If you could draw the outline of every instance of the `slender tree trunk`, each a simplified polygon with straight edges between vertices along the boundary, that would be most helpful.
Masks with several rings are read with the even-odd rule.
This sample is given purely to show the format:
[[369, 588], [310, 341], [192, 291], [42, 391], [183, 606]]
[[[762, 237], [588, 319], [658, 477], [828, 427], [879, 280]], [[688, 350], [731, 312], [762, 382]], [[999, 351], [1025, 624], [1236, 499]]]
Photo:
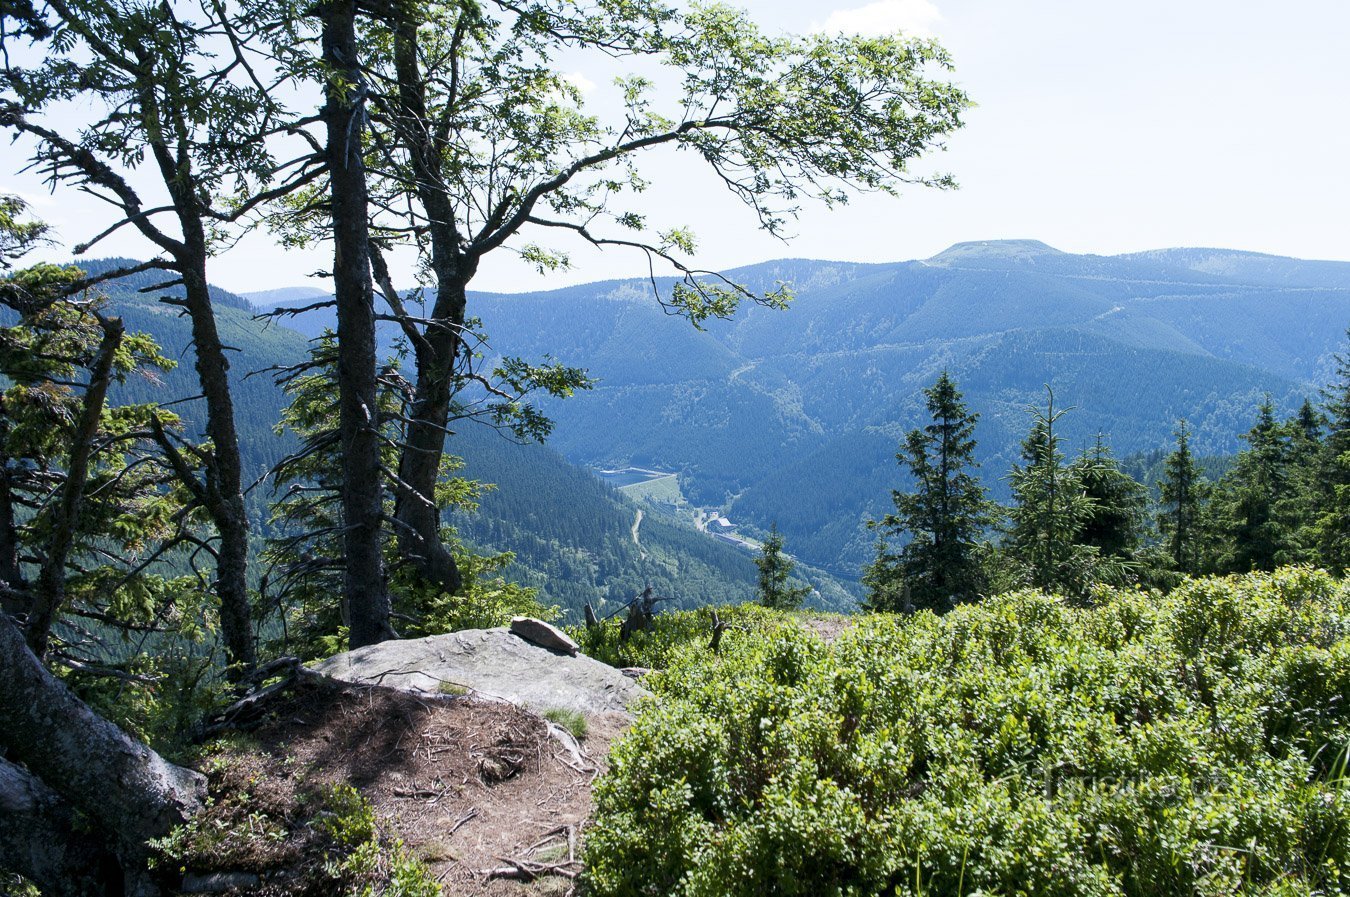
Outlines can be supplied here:
[[112, 376], [113, 361], [124, 334], [123, 324], [118, 318], [99, 318], [104, 333], [90, 371], [90, 379], [84, 395], [79, 419], [71, 436], [66, 476], [50, 522], [51, 531], [39, 569], [26, 624], [28, 645], [38, 659], [46, 653], [54, 620], [65, 600], [66, 566], [75, 541], [93, 449]]
[[19, 560], [19, 545], [15, 513], [13, 490], [10, 475], [9, 459], [3, 448], [9, 441], [9, 423], [2, 406], [0, 408], [0, 584], [0, 612], [16, 615], [22, 613], [25, 609], [20, 598], [25, 586]]
[[442, 295], [459, 318], [459, 324], [452, 323], [453, 319], [434, 313], [416, 357], [417, 371], [415, 390], [399, 463], [400, 490], [395, 509], [401, 557], [414, 563], [423, 577], [450, 594], [458, 591], [462, 580], [452, 553], [440, 542], [441, 511], [434, 497], [444, 450], [450, 405], [454, 388], [454, 364], [461, 345], [459, 332], [465, 307], [464, 286], [451, 278], [439, 280], [437, 309], [442, 305]]
[[354, 1], [332, 0], [321, 5], [323, 61], [329, 73], [322, 116], [325, 123], [335, 257], [333, 270], [338, 321], [339, 430], [342, 449], [342, 488], [344, 567], [343, 600], [352, 649], [396, 637], [390, 623], [390, 606], [381, 551], [382, 517], [382, 476], [377, 413], [376, 344], [370, 262], [366, 173], [362, 157], [362, 139], [365, 131], [364, 82], [358, 65]]
[[146, 872], [147, 841], [165, 835], [201, 809], [206, 787], [201, 775], [173, 765], [94, 712], [43, 667], [9, 619], [0, 614], [0, 747], [7, 748], [10, 759], [24, 764], [29, 772], [63, 797], [105, 836], [121, 861], [127, 894], [144, 895], [156, 892]]
[[86, 833], [80, 832], [73, 807], [58, 794], [24, 769], [0, 757], [0, 867], [21, 874], [46, 894], [73, 897], [103, 897], [109, 875], [99, 874], [110, 858]]
[[220, 601], [221, 631], [231, 671], [237, 675], [252, 667], [256, 661], [247, 578], [249, 542], [249, 523], [244, 503], [242, 462], [228, 373], [229, 364], [218, 332], [206, 274], [206, 246], [201, 219], [192, 213], [180, 213], [186, 238], [181, 267], [185, 290], [185, 304], [191, 321], [198, 379], [206, 404], [206, 432], [212, 443], [212, 455], [206, 471], [207, 510], [219, 535], [216, 563], [216, 591]]
[[438, 290], [430, 319], [414, 348], [417, 367], [416, 385], [399, 464], [399, 486], [395, 512], [400, 558], [413, 564], [424, 579], [453, 594], [463, 582], [452, 553], [440, 542], [441, 515], [434, 496], [442, 459], [454, 383], [454, 366], [461, 349], [466, 310], [466, 288], [476, 264], [460, 252], [454, 209], [441, 181], [442, 152], [432, 134], [418, 58], [417, 23], [405, 14], [395, 22], [394, 49], [401, 116], [398, 133], [407, 150], [419, 199], [425, 209], [431, 249], [431, 266]]

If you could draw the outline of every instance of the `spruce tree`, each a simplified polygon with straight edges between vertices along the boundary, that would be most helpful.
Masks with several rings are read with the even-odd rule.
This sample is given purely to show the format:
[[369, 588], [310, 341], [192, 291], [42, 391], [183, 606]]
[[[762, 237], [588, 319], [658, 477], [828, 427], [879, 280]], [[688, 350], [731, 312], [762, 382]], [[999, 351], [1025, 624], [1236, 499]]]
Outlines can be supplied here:
[[1282, 564], [1295, 563], [1315, 563], [1317, 559], [1317, 544], [1316, 526], [1319, 506], [1322, 442], [1326, 418], [1309, 399], [1305, 399], [1295, 417], [1283, 424], [1287, 475], [1287, 487], [1275, 500], [1274, 511], [1284, 544], [1278, 562]]
[[796, 564], [783, 550], [784, 540], [774, 524], [769, 535], [761, 547], [761, 554], [755, 561], [759, 571], [758, 599], [763, 606], [780, 610], [796, 609], [811, 591], [810, 587], [794, 587], [789, 585], [789, 578]]
[[1085, 450], [1073, 465], [1073, 470], [1085, 495], [1091, 500], [1092, 504], [1078, 534], [1077, 542], [1096, 548], [1102, 558], [1129, 558], [1142, 542], [1147, 494], [1143, 486], [1122, 470], [1100, 433], [1093, 447]]
[[[908, 434], [897, 460], [908, 468], [914, 480], [913, 492], [892, 491], [895, 511], [876, 523], [885, 535], [879, 547], [877, 560], [864, 572], [870, 591], [866, 606], [871, 610], [900, 611], [925, 608], [943, 612], [956, 604], [976, 600], [988, 585], [977, 554], [978, 540], [991, 521], [991, 506], [976, 475], [974, 431], [979, 416], [969, 411], [951, 377], [945, 371], [925, 393], [931, 423]], [[898, 554], [889, 553], [885, 537], [910, 537]]]
[[1164, 479], [1158, 483], [1161, 499], [1158, 524], [1174, 569], [1181, 573], [1190, 575], [1199, 572], [1200, 550], [1202, 539], [1201, 523], [1204, 505], [1209, 491], [1189, 446], [1190, 431], [1184, 418], [1175, 432], [1176, 448], [1165, 460]]
[[[1318, 563], [1341, 575], [1350, 568], [1350, 351], [1336, 356], [1336, 382], [1324, 391], [1326, 433], [1321, 443], [1316, 464], [1317, 474], [1314, 495], [1314, 521], [1311, 527], [1311, 540]], [[1346, 335], [1350, 342], [1350, 329]]]
[[1290, 484], [1288, 429], [1276, 420], [1272, 401], [1267, 397], [1259, 407], [1257, 421], [1244, 437], [1249, 447], [1239, 453], [1232, 468], [1221, 481], [1216, 501], [1216, 524], [1221, 544], [1217, 564], [1219, 571], [1236, 573], [1272, 570], [1279, 564], [1290, 560], [1291, 534], [1278, 512], [1277, 503], [1287, 494]]
[[1018, 578], [1026, 584], [1048, 592], [1081, 593], [1094, 578], [1097, 561], [1097, 550], [1078, 541], [1079, 534], [1094, 510], [1093, 502], [1085, 493], [1079, 471], [1066, 464], [1055, 426], [1067, 411], [1055, 409], [1053, 392], [1048, 386], [1046, 410], [1031, 409], [1033, 424], [1022, 446], [1022, 464], [1014, 464], [1010, 476], [1015, 501], [1010, 513], [1012, 523], [1006, 547], [1011, 560], [1021, 567]]

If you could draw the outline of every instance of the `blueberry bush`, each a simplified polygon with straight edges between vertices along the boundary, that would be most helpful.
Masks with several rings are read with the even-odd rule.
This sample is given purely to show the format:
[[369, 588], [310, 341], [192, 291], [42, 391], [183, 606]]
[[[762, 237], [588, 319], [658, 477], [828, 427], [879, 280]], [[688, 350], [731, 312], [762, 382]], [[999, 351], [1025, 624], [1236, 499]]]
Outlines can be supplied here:
[[784, 895], [1303, 895], [1350, 893], [1350, 587], [1318, 571], [1292, 567], [1273, 573], [1189, 581], [1166, 597], [1140, 591], [1098, 590], [1094, 607], [1081, 608], [1033, 591], [1014, 593], [938, 616], [867, 618], [829, 646], [792, 626], [769, 628], [716, 657], [705, 651], [668, 652], [672, 666], [649, 681], [658, 694], [611, 753], [611, 769], [597, 786], [597, 822], [587, 842], [587, 887], [596, 897]]

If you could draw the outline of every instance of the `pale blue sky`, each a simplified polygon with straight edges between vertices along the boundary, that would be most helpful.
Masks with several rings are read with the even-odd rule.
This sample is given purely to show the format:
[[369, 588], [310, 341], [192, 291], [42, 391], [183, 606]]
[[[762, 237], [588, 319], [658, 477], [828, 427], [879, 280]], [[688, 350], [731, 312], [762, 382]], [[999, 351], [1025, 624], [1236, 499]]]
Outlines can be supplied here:
[[[743, 0], [741, 4], [769, 29], [804, 31], [822, 28], [875, 30], [899, 26], [936, 35], [956, 57], [956, 78], [978, 103], [946, 153], [931, 159], [931, 170], [950, 170], [962, 184], [956, 193], [911, 188], [900, 198], [862, 197], [841, 211], [809, 207], [787, 245], [755, 231], [753, 218], [696, 168], [673, 158], [653, 159], [654, 186], [642, 203], [663, 224], [690, 224], [699, 236], [703, 266], [721, 268], [782, 256], [878, 261], [927, 257], [962, 239], [1035, 238], [1072, 252], [1114, 253], [1170, 246], [1215, 246], [1350, 261], [1350, 4], [1337, 0], [1291, 0], [1280, 4], [1240, 0], [1132, 0], [1128, 2], [1049, 0], [882, 0], [874, 3]], [[213, 280], [239, 292], [302, 283], [305, 275], [324, 264], [324, 253], [286, 255], [253, 236], [214, 268]], [[642, 272], [640, 258], [577, 248], [572, 272], [543, 278], [504, 257], [485, 263], [475, 288], [524, 290]], [[23, 155], [10, 146], [0, 176], [0, 189], [20, 189], [71, 243], [88, 236], [89, 207], [67, 195], [39, 198], [33, 182], [9, 176]], [[106, 250], [144, 256], [145, 247], [128, 240]], [[609, 73], [579, 71], [584, 78], [606, 84]]]

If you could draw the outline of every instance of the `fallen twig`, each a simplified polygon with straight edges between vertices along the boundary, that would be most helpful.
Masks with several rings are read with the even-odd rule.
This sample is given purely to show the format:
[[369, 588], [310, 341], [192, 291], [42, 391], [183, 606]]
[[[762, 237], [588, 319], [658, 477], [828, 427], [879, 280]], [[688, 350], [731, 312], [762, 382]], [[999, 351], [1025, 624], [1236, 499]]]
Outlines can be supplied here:
[[572, 880], [576, 878], [580, 873], [567, 867], [577, 864], [571, 860], [561, 863], [541, 863], [504, 857], [497, 858], [510, 865], [483, 871], [488, 880], [503, 879], [530, 882], [544, 876], [554, 875]]

